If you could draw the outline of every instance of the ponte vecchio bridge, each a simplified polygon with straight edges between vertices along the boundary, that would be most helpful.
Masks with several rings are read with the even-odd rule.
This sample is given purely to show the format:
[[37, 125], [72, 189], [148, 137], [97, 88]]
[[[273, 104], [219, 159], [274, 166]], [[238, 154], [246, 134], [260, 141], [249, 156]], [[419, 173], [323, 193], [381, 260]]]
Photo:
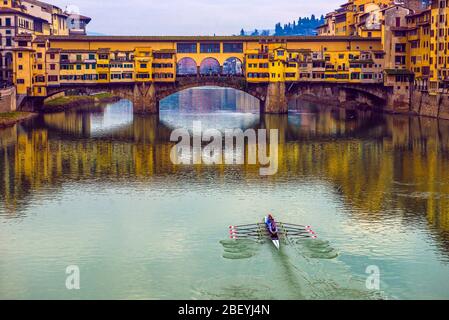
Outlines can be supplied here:
[[262, 113], [286, 113], [289, 97], [303, 94], [328, 95], [342, 101], [359, 98], [365, 102], [392, 105], [397, 102], [391, 100], [390, 88], [385, 86], [382, 45], [380, 38], [342, 37], [198, 37], [138, 37], [106, 36], [40, 36], [33, 39], [24, 37], [20, 48], [15, 53], [15, 81], [18, 91], [24, 98], [23, 108], [39, 109], [44, 100], [59, 93], [74, 89], [90, 93], [107, 91], [133, 101], [135, 113], [158, 113], [160, 100], [174, 93], [191, 87], [210, 86], [229, 87], [244, 91], [260, 100]]

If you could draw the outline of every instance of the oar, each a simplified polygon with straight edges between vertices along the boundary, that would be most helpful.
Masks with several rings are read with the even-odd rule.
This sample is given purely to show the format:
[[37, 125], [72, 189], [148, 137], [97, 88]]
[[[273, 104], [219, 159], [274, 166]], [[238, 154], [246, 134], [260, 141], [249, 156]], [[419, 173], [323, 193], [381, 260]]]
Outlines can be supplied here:
[[307, 230], [303, 229], [305, 230], [297, 229], [291, 229], [279, 228], [279, 230], [287, 232], [298, 233], [314, 233], [314, 231], [312, 230]]
[[281, 222], [277, 224], [282, 225], [288, 227], [298, 227], [306, 229], [310, 229], [312, 228], [311, 226], [299, 225], [296, 224], [282, 223]]
[[240, 231], [254, 230], [258, 230], [261, 228], [256, 227], [252, 228], [233, 228], [228, 230], [240, 230], [238, 231], [242, 230]]
[[242, 236], [232, 235], [229, 237], [234, 240], [243, 239], [250, 239], [261, 238], [258, 236], [250, 236], [246, 235]]
[[241, 236], [257, 236], [261, 237], [262, 235], [262, 234], [255, 232], [251, 232], [253, 233], [230, 233], [230, 235]]
[[315, 237], [317, 236], [313, 234], [309, 234], [293, 233], [288, 233], [284, 234], [281, 235], [285, 235], [287, 237], [299, 237], [310, 238]]
[[284, 232], [286, 231], [282, 232], [282, 231], [279, 233], [287, 236], [293, 235], [292, 236], [298, 235], [307, 236], [312, 236], [316, 235], [314, 233], [306, 232]]
[[317, 237], [318, 236], [314, 233], [306, 233], [290, 232], [286, 232], [285, 235], [287, 237], [292, 237], [309, 238], [316, 239]]
[[233, 229], [238, 228], [253, 227], [259, 227], [260, 224], [247, 224], [247, 225], [231, 226], [228, 228]]

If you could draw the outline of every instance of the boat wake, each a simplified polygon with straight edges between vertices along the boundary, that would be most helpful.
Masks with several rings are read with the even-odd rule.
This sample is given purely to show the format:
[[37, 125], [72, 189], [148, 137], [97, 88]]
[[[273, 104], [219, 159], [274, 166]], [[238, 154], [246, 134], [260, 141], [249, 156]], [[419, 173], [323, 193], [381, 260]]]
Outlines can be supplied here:
[[338, 252], [331, 246], [329, 241], [321, 240], [312, 240], [306, 239], [304, 240], [298, 240], [293, 242], [292, 245], [302, 256], [313, 259], [323, 259], [330, 260], [334, 259], [338, 257]]
[[[365, 286], [365, 279], [356, 276], [342, 263], [337, 259], [339, 254], [329, 241], [313, 239], [283, 240], [280, 252], [273, 250], [268, 240], [255, 240], [243, 239], [241, 240], [225, 240], [220, 242], [224, 249], [223, 258], [233, 260], [254, 259], [252, 263], [276, 275], [275, 286], [281, 285], [282, 289], [275, 289], [272, 283], [265, 283], [264, 279], [247, 275], [241, 282], [235, 282], [231, 285], [223, 285], [215, 290], [205, 290], [196, 289], [196, 296], [207, 297], [213, 299], [243, 298], [267, 299], [266, 292], [278, 292], [283, 299], [310, 299], [331, 300], [335, 299], [350, 300], [378, 300], [387, 298], [380, 293], [367, 290]], [[243, 276], [247, 269], [240, 265], [241, 271]], [[258, 290], [262, 287], [272, 288], [269, 290]], [[266, 253], [262, 248], [267, 249]]]
[[259, 246], [257, 242], [253, 240], [224, 240], [220, 242], [224, 249], [223, 258], [232, 260], [247, 259], [251, 258], [257, 254], [259, 250]]

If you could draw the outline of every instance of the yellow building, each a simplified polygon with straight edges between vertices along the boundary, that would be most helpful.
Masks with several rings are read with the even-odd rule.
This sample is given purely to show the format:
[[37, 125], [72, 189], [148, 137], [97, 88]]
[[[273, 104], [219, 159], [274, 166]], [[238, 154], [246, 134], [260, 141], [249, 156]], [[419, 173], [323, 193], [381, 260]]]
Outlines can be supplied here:
[[33, 88], [33, 83], [34, 55], [34, 51], [31, 47], [32, 37], [29, 35], [24, 35], [20, 36], [16, 36], [18, 41], [26, 42], [29, 45], [24, 46], [19, 49], [12, 49], [13, 55], [13, 62], [12, 68], [13, 82], [16, 86], [17, 94], [29, 95], [30, 96], [34, 95]]
[[[0, 83], [10, 83], [13, 79], [18, 77], [13, 75], [13, 62], [14, 52], [18, 47], [23, 48], [24, 46], [18, 42], [19, 36], [30, 35], [34, 38], [36, 36], [41, 36], [58, 35], [65, 36], [69, 35], [69, 27], [67, 21], [69, 17], [61, 8], [55, 6], [41, 1], [33, 0], [2, 0], [0, 3]], [[85, 17], [83, 21], [84, 25], [91, 19]], [[30, 45], [27, 49], [32, 49]]]
[[134, 53], [133, 51], [116, 51], [110, 53], [109, 70], [110, 74], [109, 78], [111, 83], [118, 82], [135, 82], [134, 74], [135, 64], [133, 57]]
[[162, 50], [154, 51], [153, 54], [152, 73], [154, 82], [172, 82], [176, 80], [176, 50], [172, 49], [160, 49]]
[[335, 28], [335, 12], [332, 12], [325, 15], [325, 23], [317, 28], [317, 32], [319, 36], [334, 36], [336, 31]]
[[191, 42], [194, 37], [91, 37], [87, 36], [67, 37], [53, 37], [41, 36], [33, 40], [29, 35], [22, 47], [16, 49], [17, 55], [21, 52], [22, 59], [29, 57], [25, 65], [30, 75], [16, 68], [19, 95], [47, 96], [47, 87], [77, 84], [140, 83], [153, 83], [175, 82], [178, 76], [187, 76], [181, 72], [181, 62], [190, 59], [190, 76], [244, 76], [248, 82], [253, 83], [312, 81], [346, 82], [379, 82], [382, 63], [373, 62], [375, 53], [382, 50], [380, 38], [316, 37], [285, 37], [281, 38], [235, 37], [197, 37], [197, 42]]
[[153, 62], [153, 51], [151, 47], [139, 47], [135, 49], [135, 62], [136, 82], [151, 82], [153, 77], [152, 70], [153, 70], [152, 66]]
[[415, 82], [419, 90], [427, 90], [428, 88], [431, 71], [430, 55], [431, 31], [431, 9], [421, 11], [411, 14], [406, 17], [408, 30], [408, 62], [409, 70], [415, 74]]
[[449, 7], [447, 5], [447, 1], [432, 1], [431, 10], [430, 48], [430, 55], [429, 59], [430, 67], [430, 71], [429, 90], [433, 92], [439, 92], [448, 88], [449, 88], [449, 57], [448, 53], [449, 47], [448, 34], [448, 30], [447, 26], [448, 22]]
[[330, 35], [345, 36], [379, 37], [381, 32], [381, 17], [380, 10], [393, 4], [394, 0], [350, 0], [342, 5], [336, 10], [326, 15], [326, 24], [318, 28], [318, 34], [322, 36]]

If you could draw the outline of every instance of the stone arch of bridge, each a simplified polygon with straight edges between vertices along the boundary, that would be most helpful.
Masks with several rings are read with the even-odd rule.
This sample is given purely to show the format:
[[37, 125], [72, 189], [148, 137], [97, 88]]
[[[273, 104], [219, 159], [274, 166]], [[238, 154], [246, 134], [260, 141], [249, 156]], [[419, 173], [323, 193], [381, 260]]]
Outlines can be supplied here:
[[253, 86], [249, 86], [246, 82], [240, 79], [236, 79], [225, 77], [208, 77], [203, 77], [192, 79], [185, 79], [188, 80], [193, 80], [191, 81], [179, 81], [178, 84], [173, 86], [159, 87], [156, 94], [157, 96], [157, 100], [159, 101], [179, 92], [189, 89], [203, 87], [212, 87], [229, 88], [237, 90], [244, 92], [257, 99], [263, 104], [266, 99], [266, 86], [262, 85]]
[[301, 98], [301, 96], [312, 96], [324, 102], [328, 101], [350, 104], [368, 105], [374, 108], [382, 108], [388, 104], [388, 93], [383, 85], [371, 84], [360, 85], [352, 84], [311, 83], [310, 83], [298, 83], [288, 87], [287, 92], [287, 98], [289, 99]]

